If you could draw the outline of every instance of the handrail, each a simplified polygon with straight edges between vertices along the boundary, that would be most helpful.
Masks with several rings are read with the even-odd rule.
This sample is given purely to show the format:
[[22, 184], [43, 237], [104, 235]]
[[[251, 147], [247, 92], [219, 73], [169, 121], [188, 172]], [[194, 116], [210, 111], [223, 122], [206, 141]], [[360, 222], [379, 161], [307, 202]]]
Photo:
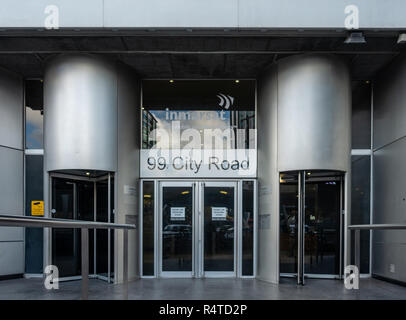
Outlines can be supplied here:
[[38, 227], [42, 228], [46, 227], [53, 228], [75, 228], [79, 229], [83, 228], [92, 229], [135, 229], [135, 225], [131, 224], [120, 224], [100, 222], [96, 222], [81, 220], [58, 219], [50, 218], [30, 217], [26, 216], [22, 216], [0, 215], [0, 226], [21, 227]]
[[89, 263], [89, 229], [110, 229], [123, 230], [123, 275], [124, 299], [128, 299], [128, 231], [136, 228], [135, 224], [121, 224], [75, 220], [61, 219], [34, 217], [22, 216], [0, 215], [0, 226], [11, 227], [56, 228], [70, 228], [81, 229], [81, 238], [82, 278], [82, 299], [87, 300], [88, 298], [88, 285]]
[[350, 225], [347, 227], [350, 232], [354, 230], [354, 260], [355, 264], [359, 271], [358, 273], [358, 277], [359, 277], [360, 269], [360, 236], [361, 230], [367, 230], [371, 231], [372, 230], [406, 230], [406, 224], [363, 224], [361, 225]]
[[360, 230], [399, 230], [406, 229], [406, 224], [371, 224], [367, 225], [352, 225], [348, 226], [348, 229], [353, 230], [359, 229]]

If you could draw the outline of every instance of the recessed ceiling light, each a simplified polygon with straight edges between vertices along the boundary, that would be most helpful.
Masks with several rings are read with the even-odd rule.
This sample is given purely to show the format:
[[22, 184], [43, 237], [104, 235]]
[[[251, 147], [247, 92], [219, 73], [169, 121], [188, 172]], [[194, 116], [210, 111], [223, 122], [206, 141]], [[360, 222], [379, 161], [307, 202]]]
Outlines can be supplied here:
[[235, 80], [236, 84], [237, 83], [241, 82], [239, 80]]
[[90, 172], [86, 172], [86, 175], [89, 176], [90, 176]]
[[344, 43], [351, 44], [362, 44], [366, 43], [365, 37], [364, 36], [362, 32], [351, 32], [347, 37]]
[[175, 81], [171, 79], [171, 80], [168, 81], [171, 83], [173, 83]]
[[406, 33], [403, 33], [399, 35], [397, 42], [398, 44], [402, 44], [406, 43]]

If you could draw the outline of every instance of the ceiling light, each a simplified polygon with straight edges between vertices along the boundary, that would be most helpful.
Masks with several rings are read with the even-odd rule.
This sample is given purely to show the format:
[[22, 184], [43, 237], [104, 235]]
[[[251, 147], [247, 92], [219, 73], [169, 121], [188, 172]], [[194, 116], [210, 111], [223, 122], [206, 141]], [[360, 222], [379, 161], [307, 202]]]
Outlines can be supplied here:
[[173, 83], [175, 81], [171, 79], [171, 80], [168, 81], [171, 83]]
[[237, 83], [241, 82], [239, 80], [235, 80], [236, 84]]
[[184, 191], [180, 193], [183, 195], [189, 194], [189, 191]]
[[364, 36], [362, 32], [351, 32], [347, 37], [344, 43], [351, 44], [361, 44], [366, 43], [365, 37]]
[[397, 44], [405, 44], [406, 42], [406, 33], [402, 33], [401, 35], [400, 33], [397, 41]]
[[90, 176], [90, 172], [86, 172], [86, 175], [89, 176]]
[[229, 193], [226, 191], [218, 191], [222, 194], [227, 195]]

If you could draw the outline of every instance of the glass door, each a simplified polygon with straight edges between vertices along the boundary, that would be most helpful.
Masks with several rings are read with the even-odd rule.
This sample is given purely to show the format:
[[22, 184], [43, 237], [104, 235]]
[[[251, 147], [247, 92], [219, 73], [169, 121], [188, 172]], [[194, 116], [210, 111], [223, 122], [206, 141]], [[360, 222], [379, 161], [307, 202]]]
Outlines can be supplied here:
[[339, 172], [309, 171], [280, 173], [280, 276], [296, 276], [299, 284], [304, 284], [304, 277], [321, 278], [340, 278], [341, 274], [342, 248], [342, 234], [343, 182], [343, 175]]
[[236, 210], [237, 206], [236, 197], [237, 186], [235, 182], [202, 182], [202, 199], [201, 201], [203, 209], [202, 221], [203, 231], [203, 272], [205, 277], [215, 276], [223, 277], [236, 275], [236, 234], [237, 226], [236, 222], [237, 218]]
[[[81, 231], [70, 228], [56, 228], [52, 230], [52, 264], [57, 266], [59, 270], [59, 277], [63, 278], [76, 276], [80, 275], [80, 243], [79, 239]], [[77, 219], [76, 194], [76, 184], [71, 181], [63, 179], [52, 179], [52, 218], [63, 219]]]
[[[115, 221], [111, 214], [113, 206], [112, 199], [114, 195], [112, 190], [111, 175], [95, 178], [87, 178], [76, 176], [52, 173], [51, 178], [51, 217], [53, 218], [105, 222]], [[52, 229], [51, 243], [52, 251], [52, 263], [58, 267], [61, 280], [81, 279], [81, 236], [80, 229], [64, 228]], [[95, 230], [89, 229], [89, 274], [93, 277], [108, 281], [112, 280], [112, 264], [109, 259], [112, 255], [114, 237], [108, 234], [107, 230]]]
[[190, 182], [161, 182], [161, 198], [159, 231], [160, 239], [159, 238], [160, 246], [160, 275], [163, 277], [192, 277], [194, 270], [194, 248], [195, 199], [195, 190], [194, 183]]

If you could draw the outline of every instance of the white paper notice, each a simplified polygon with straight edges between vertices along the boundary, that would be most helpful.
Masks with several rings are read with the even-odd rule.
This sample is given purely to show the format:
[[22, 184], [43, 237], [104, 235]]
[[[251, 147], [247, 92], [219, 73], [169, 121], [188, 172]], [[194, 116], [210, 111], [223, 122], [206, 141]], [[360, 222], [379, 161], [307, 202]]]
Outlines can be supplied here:
[[185, 207], [171, 207], [171, 210], [170, 217], [172, 221], [184, 221], [185, 219]]
[[226, 221], [227, 219], [227, 208], [225, 207], [212, 207], [212, 221]]

